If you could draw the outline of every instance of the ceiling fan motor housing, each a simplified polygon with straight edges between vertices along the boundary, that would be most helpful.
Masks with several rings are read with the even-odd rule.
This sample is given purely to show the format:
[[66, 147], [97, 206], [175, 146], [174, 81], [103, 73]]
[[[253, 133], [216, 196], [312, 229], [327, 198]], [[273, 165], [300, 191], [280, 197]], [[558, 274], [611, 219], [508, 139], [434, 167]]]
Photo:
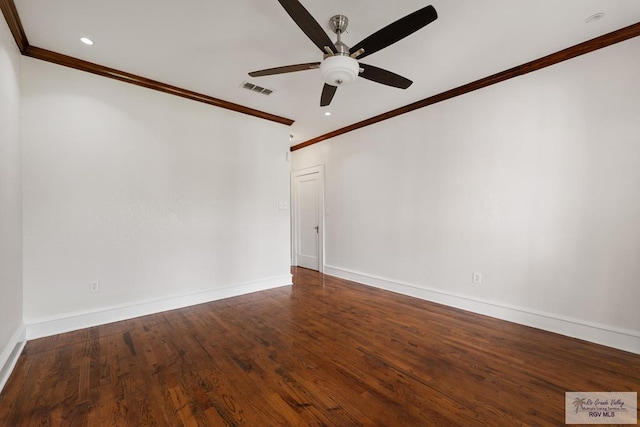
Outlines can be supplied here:
[[333, 86], [339, 86], [351, 83], [355, 80], [359, 72], [359, 64], [355, 59], [345, 55], [335, 55], [327, 57], [323, 60], [320, 66], [320, 69], [324, 82]]

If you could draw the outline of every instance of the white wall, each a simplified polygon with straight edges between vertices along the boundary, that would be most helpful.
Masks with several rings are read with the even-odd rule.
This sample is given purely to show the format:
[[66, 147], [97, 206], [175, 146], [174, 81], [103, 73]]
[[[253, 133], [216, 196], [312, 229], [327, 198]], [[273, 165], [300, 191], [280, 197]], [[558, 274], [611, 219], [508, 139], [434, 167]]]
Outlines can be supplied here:
[[23, 338], [22, 323], [22, 191], [20, 133], [20, 54], [4, 19], [0, 17], [0, 390], [10, 368], [3, 369], [16, 345]]
[[[326, 262], [329, 273], [538, 326], [640, 352], [640, 105], [640, 39], [634, 39], [579, 58], [365, 128], [293, 153], [292, 171], [319, 164], [326, 164]], [[471, 281], [473, 271], [483, 273], [483, 283], [475, 286]]]
[[[289, 212], [278, 209], [279, 201], [289, 201], [288, 127], [282, 125], [99, 77], [24, 57], [23, 61], [24, 255], [24, 317], [30, 326], [80, 315], [96, 323], [145, 313], [127, 309], [140, 304], [150, 310], [170, 308], [290, 283]], [[57, 326], [31, 333], [30, 337], [86, 326], [87, 322], [58, 322]], [[100, 293], [89, 293], [91, 280], [100, 281]], [[90, 317], [105, 310], [113, 316]]]

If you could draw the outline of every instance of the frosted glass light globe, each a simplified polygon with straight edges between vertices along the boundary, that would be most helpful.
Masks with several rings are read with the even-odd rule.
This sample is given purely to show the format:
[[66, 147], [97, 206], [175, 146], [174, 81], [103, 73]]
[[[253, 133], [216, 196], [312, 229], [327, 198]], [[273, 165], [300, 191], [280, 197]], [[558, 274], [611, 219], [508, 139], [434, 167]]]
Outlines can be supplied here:
[[330, 56], [323, 60], [320, 66], [322, 77], [325, 83], [334, 86], [339, 86], [350, 83], [357, 78], [359, 71], [359, 65], [357, 61], [349, 56], [337, 55], [333, 56]]

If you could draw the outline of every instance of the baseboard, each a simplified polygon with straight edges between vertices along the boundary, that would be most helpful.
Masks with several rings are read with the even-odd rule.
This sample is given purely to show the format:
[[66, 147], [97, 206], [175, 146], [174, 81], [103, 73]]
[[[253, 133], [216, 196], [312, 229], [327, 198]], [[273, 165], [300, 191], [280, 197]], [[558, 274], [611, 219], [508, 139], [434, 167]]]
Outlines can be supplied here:
[[10, 376], [26, 343], [26, 328], [24, 324], [21, 324], [11, 338], [0, 355], [0, 392], [1, 392]]
[[431, 288], [420, 287], [408, 283], [404, 283], [332, 266], [325, 266], [325, 274], [425, 300], [504, 320], [584, 340], [630, 352], [640, 354], [640, 331], [627, 330], [565, 317], [524, 308], [497, 303], [463, 295], [445, 292]]
[[133, 303], [102, 308], [95, 310], [85, 311], [26, 321], [26, 339], [30, 340], [86, 328], [176, 309], [242, 295], [292, 284], [292, 274], [285, 275], [218, 288], [152, 300], [140, 301]]

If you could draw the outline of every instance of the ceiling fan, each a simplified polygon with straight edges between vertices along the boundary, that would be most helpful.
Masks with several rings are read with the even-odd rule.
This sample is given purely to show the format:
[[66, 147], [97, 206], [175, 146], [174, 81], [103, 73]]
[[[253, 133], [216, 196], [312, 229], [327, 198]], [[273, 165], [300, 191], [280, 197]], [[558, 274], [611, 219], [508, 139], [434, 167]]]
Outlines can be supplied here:
[[437, 19], [437, 13], [434, 7], [430, 5], [416, 11], [394, 22], [374, 33], [357, 44], [350, 48], [341, 41], [341, 34], [346, 31], [348, 24], [348, 18], [343, 15], [335, 15], [330, 19], [329, 26], [337, 36], [337, 40], [334, 44], [327, 34], [319, 24], [298, 0], [278, 0], [285, 10], [308, 37], [324, 54], [322, 62], [316, 62], [292, 65], [266, 69], [248, 73], [252, 77], [257, 77], [301, 71], [320, 68], [323, 79], [325, 83], [322, 91], [320, 105], [327, 106], [331, 103], [338, 86], [350, 83], [359, 76], [372, 81], [386, 85], [403, 89], [408, 88], [413, 82], [406, 78], [386, 70], [359, 62], [357, 59], [361, 59], [378, 51], [408, 36]]

